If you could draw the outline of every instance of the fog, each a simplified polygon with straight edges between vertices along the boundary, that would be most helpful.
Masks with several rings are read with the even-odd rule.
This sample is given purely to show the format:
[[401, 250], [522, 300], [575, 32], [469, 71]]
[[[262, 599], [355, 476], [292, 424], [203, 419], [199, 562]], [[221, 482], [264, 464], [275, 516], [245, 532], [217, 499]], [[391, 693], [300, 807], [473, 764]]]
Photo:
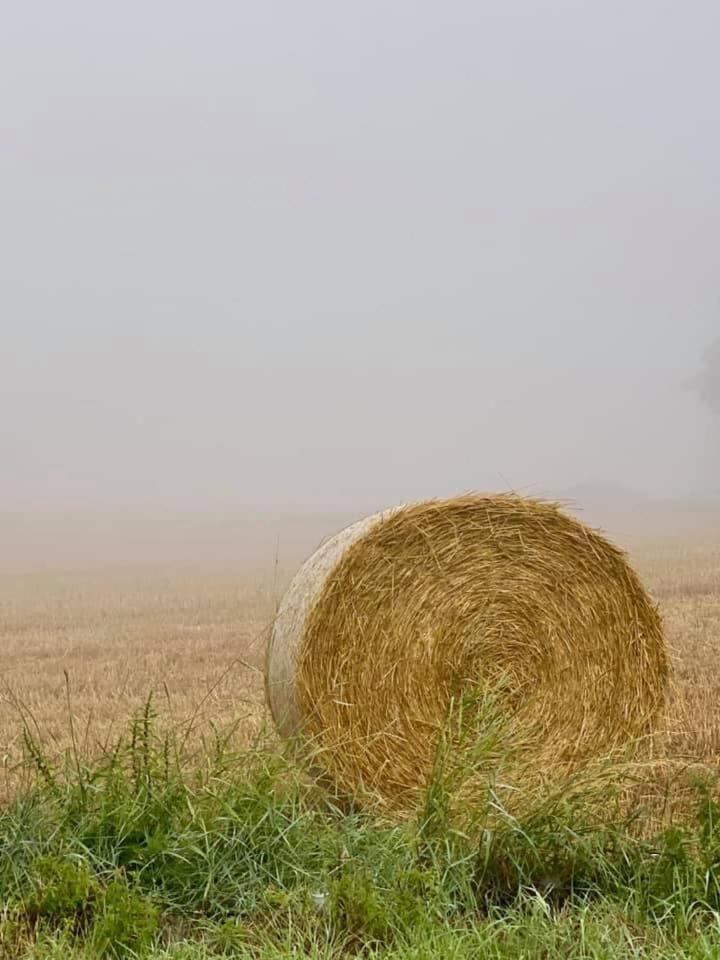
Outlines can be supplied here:
[[705, 352], [720, 332], [720, 125], [718, 118], [720, 7], [714, 0], [610, 2], [362, 2], [123, 2], [5, 0], [0, 45], [2, 248], [0, 387], [0, 502], [15, 525], [48, 511], [156, 511], [359, 512], [407, 499], [478, 489], [560, 492], [581, 487], [622, 489], [651, 498], [708, 498], [720, 492], [716, 437], [720, 430], [719, 353]]

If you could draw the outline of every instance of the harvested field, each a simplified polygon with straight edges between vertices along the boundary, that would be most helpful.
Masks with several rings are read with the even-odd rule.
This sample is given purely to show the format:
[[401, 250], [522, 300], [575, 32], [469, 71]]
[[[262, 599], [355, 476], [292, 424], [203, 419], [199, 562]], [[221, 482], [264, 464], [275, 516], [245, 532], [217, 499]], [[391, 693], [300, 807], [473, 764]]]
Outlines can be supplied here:
[[[173, 573], [157, 569], [75, 573], [0, 574], [0, 638], [4, 655], [0, 669], [0, 750], [6, 775], [21, 758], [20, 713], [26, 713], [52, 751], [62, 751], [69, 746], [68, 694], [77, 732], [98, 748], [152, 693], [157, 712], [183, 722], [195, 716], [198, 734], [212, 724], [223, 727], [236, 722], [238, 742], [250, 742], [265, 723], [262, 674], [265, 634], [277, 599], [292, 573], [257, 575], [239, 571]], [[672, 754], [715, 763], [720, 753], [720, 542], [712, 529], [708, 535], [651, 539], [635, 535], [630, 542], [631, 556], [645, 583], [660, 604], [673, 657], [673, 681], [666, 715]]]
[[152, 694], [154, 709], [163, 717], [181, 726], [191, 721], [199, 736], [213, 725], [220, 729], [236, 723], [238, 741], [245, 745], [257, 734], [263, 718], [261, 669], [265, 627], [273, 609], [269, 581], [232, 573], [180, 574], [146, 570], [96, 573], [52, 573], [0, 576], [0, 638], [4, 655], [0, 676], [0, 754], [7, 777], [22, 757], [21, 716], [27, 719], [53, 755], [70, 747], [69, 703], [76, 729], [92, 748], [101, 749]]
[[[625, 781], [583, 783], [547, 804], [542, 797], [524, 819], [504, 815], [481, 837], [451, 829], [442, 793], [429, 792], [428, 818], [400, 826], [374, 816], [340, 816], [293, 763], [282, 763], [266, 721], [262, 672], [267, 625], [289, 576], [234, 571], [194, 573], [151, 570], [5, 575], [0, 580], [0, 635], [3, 645], [0, 696], [2, 826], [0, 954], [10, 960], [136, 956], [154, 960], [209, 960], [216, 957], [337, 960], [360, 955], [408, 960], [432, 956], [475, 957], [636, 958], [668, 959], [718, 957], [720, 896], [716, 794], [690, 784], [682, 758], [720, 768], [720, 539], [707, 530], [704, 536], [631, 540], [631, 557], [662, 608], [674, 657], [674, 676], [667, 711], [668, 746], [682, 772], [670, 809], [663, 801], [665, 764], [660, 763], [656, 780], [639, 782], [638, 820], [615, 819], [625, 799]], [[268, 730], [270, 751], [235, 749], [264, 739]], [[139, 714], [151, 694], [156, 719]], [[682, 808], [669, 831], [667, 813]], [[230, 731], [225, 743], [214, 737], [217, 730]], [[22, 719], [31, 730], [24, 743]]]

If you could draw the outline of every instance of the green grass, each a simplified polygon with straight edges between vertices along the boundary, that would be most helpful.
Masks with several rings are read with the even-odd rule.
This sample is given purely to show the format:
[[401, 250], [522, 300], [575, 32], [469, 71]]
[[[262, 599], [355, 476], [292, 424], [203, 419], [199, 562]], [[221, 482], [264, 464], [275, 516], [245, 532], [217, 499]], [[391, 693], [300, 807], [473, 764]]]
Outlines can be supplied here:
[[57, 765], [50, 762], [26, 728], [29, 783], [0, 814], [0, 958], [138, 958], [206, 960], [210, 958], [383, 957], [401, 960], [492, 958], [720, 958], [720, 810], [710, 785], [697, 785], [694, 817], [647, 840], [638, 828], [639, 811], [630, 822], [608, 814], [613, 808], [608, 794], [600, 817], [597, 799], [579, 789], [546, 798], [519, 821], [497, 809], [479, 812], [475, 824], [454, 827], [441, 777], [432, 785], [421, 821], [399, 825], [369, 814], [343, 812], [288, 761], [258, 748], [237, 756], [220, 737], [206, 745], [202, 767], [183, 755], [181, 736], [158, 731], [149, 705], [123, 738], [99, 760], [89, 763], [74, 752]]

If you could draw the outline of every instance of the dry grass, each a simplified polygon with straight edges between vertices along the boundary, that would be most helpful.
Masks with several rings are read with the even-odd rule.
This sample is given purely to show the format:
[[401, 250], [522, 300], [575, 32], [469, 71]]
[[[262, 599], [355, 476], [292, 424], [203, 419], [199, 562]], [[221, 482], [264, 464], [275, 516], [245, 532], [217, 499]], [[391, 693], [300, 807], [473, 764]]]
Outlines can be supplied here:
[[54, 754], [70, 746], [69, 701], [77, 732], [92, 749], [100, 749], [146, 701], [151, 691], [156, 710], [178, 724], [192, 722], [199, 734], [207, 733], [210, 723], [222, 728], [238, 721], [238, 740], [247, 743], [255, 735], [263, 719], [263, 691], [261, 669], [265, 628], [273, 612], [272, 584], [233, 574], [170, 574], [159, 571], [132, 572], [14, 575], [0, 575], [0, 641], [3, 653], [0, 669], [0, 756], [7, 778], [23, 754], [21, 716], [26, 718]]
[[[186, 721], [198, 710], [198, 727], [211, 721], [223, 726], [239, 719], [238, 736], [248, 742], [264, 721], [262, 679], [257, 670], [263, 664], [263, 631], [273, 612], [272, 573], [263, 579], [239, 573], [174, 574], [148, 571], [0, 576], [0, 638], [3, 654], [0, 669], [0, 757], [8, 772], [21, 757], [19, 704], [31, 713], [47, 740], [59, 752], [70, 745], [64, 670], [68, 672], [72, 709], [78, 728], [91, 745], [101, 745], [112, 730], [117, 731], [153, 688], [158, 708]], [[706, 536], [651, 542], [638, 536], [631, 546], [633, 558], [647, 586], [660, 603], [674, 657], [674, 676], [667, 714], [672, 754], [718, 765], [720, 758], [720, 537], [713, 531]]]
[[672, 657], [672, 679], [666, 719], [669, 755], [720, 765], [720, 538], [709, 538], [638, 544], [635, 551], [640, 572], [658, 601], [664, 619]]

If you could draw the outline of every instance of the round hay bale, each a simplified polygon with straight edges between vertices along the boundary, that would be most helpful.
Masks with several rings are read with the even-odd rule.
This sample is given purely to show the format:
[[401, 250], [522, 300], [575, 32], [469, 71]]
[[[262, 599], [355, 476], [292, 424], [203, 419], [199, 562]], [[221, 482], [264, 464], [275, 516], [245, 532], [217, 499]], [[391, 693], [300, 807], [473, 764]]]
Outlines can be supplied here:
[[283, 737], [303, 736], [313, 743], [315, 765], [343, 794], [372, 794], [391, 809], [414, 809], [437, 767], [440, 744], [464, 745], [463, 763], [475, 764], [468, 782], [487, 784], [489, 772], [503, 768], [519, 778], [570, 769], [624, 747], [649, 733], [663, 704], [668, 665], [660, 617], [622, 551], [551, 503], [512, 495], [466, 496], [405, 506], [361, 520], [323, 544], [295, 576], [278, 610], [268, 650], [266, 689], [272, 715]]

